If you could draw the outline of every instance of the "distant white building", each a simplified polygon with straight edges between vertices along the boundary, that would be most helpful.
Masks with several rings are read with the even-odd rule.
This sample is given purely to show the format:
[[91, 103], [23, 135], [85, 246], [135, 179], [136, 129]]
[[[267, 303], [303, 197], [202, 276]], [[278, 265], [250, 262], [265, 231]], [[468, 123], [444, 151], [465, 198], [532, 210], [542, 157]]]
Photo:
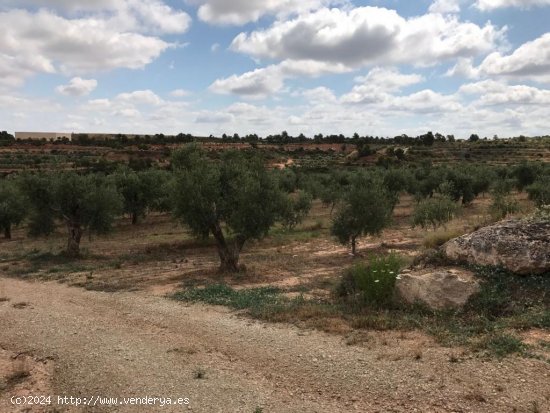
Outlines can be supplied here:
[[72, 133], [45, 132], [15, 132], [15, 140], [42, 140], [44, 139], [48, 141], [53, 140], [58, 140], [65, 139], [72, 140]]

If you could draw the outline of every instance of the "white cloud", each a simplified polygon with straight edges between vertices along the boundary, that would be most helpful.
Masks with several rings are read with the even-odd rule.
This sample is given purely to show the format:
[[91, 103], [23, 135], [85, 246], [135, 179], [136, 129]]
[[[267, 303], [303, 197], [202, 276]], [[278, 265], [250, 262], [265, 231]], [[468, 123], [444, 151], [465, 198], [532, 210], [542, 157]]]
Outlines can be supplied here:
[[533, 7], [546, 6], [550, 5], [550, 0], [477, 0], [475, 6], [481, 10], [486, 11], [490, 11], [496, 9], [502, 8], [515, 7], [519, 8], [526, 9]]
[[150, 90], [142, 90], [129, 93], [125, 93], [119, 94], [116, 98], [118, 101], [141, 105], [152, 105], [154, 106], [159, 105], [164, 102], [160, 97]]
[[214, 24], [223, 25], [241, 25], [250, 22], [254, 22], [266, 15], [275, 15], [281, 17], [287, 16], [296, 13], [302, 13], [307, 11], [314, 10], [329, 5], [346, 3], [346, 0], [229, 0], [190, 0], [191, 3], [200, 5], [198, 11], [198, 15], [201, 20]]
[[381, 68], [373, 68], [366, 76], [358, 77], [355, 79], [359, 84], [353, 87], [352, 91], [342, 96], [341, 101], [345, 103], [370, 103], [388, 101], [391, 96], [387, 93], [399, 91], [405, 87], [420, 83], [424, 81], [423, 77], [417, 74], [403, 74], [394, 68], [387, 69]]
[[220, 44], [219, 43], [215, 43], [211, 45], [211, 52], [217, 52], [219, 50], [220, 46]]
[[492, 80], [486, 80], [462, 85], [458, 92], [469, 95], [478, 95], [479, 99], [477, 104], [482, 105], [544, 105], [550, 103], [550, 91], [526, 85], [509, 85], [505, 83]]
[[429, 10], [432, 13], [456, 13], [460, 12], [460, 6], [461, 0], [435, 0], [430, 7]]
[[131, 30], [136, 32], [163, 33], [183, 33], [187, 31], [191, 22], [190, 16], [182, 10], [175, 10], [160, 0], [5, 0], [3, 2], [16, 7], [35, 6], [61, 13], [85, 13], [89, 17], [93, 17], [98, 20], [109, 22], [121, 31]]
[[208, 123], [223, 124], [231, 122], [235, 119], [232, 115], [223, 113], [206, 111], [203, 111], [196, 117], [195, 122], [198, 123]]
[[385, 104], [388, 110], [395, 110], [406, 114], [423, 113], [427, 114], [440, 113], [449, 113], [459, 111], [462, 107], [454, 95], [444, 95], [429, 89], [426, 89], [407, 96], [398, 96], [386, 102]]
[[61, 85], [56, 88], [57, 92], [64, 95], [75, 96], [84, 96], [89, 94], [96, 89], [98, 82], [94, 79], [83, 79], [79, 77], [76, 77], [71, 79], [67, 85]]
[[0, 13], [0, 83], [11, 86], [21, 85], [26, 78], [36, 73], [54, 73], [59, 72], [69, 75], [83, 74], [119, 68], [135, 69], [145, 67], [171, 45], [161, 39], [136, 33], [118, 31], [106, 21], [94, 18], [67, 19], [44, 10], [34, 13], [23, 10], [12, 10]]
[[179, 98], [184, 97], [189, 95], [189, 92], [183, 89], [176, 89], [170, 92], [170, 94], [171, 96]]
[[122, 4], [125, 0], [3, 0], [4, 4], [21, 7], [28, 6], [36, 6], [51, 9], [75, 11], [80, 10], [94, 11], [110, 9], [114, 9]]
[[318, 103], [336, 102], [336, 97], [333, 91], [326, 87], [322, 86], [316, 88], [303, 91], [302, 94], [309, 102]]
[[313, 61], [309, 60], [303, 61], [287, 60], [277, 64], [261, 68], [239, 75], [235, 75], [222, 79], [216, 80], [209, 88], [212, 92], [223, 94], [233, 94], [255, 98], [266, 97], [282, 89], [285, 79], [301, 76], [317, 76], [329, 73], [342, 73], [350, 70], [342, 65]]
[[446, 72], [445, 76], [454, 76], [468, 78], [470, 79], [479, 77], [479, 70], [474, 67], [473, 58], [460, 58], [456, 64], [450, 69]]
[[515, 50], [512, 54], [505, 56], [498, 52], [495, 52], [486, 57], [477, 69], [480, 74], [488, 76], [503, 76], [535, 80], [546, 82], [550, 82], [550, 33], [547, 33], [542, 36], [534, 40], [524, 44]]
[[128, 118], [136, 118], [140, 116], [142, 114], [135, 108], [122, 108], [114, 111], [113, 114], [115, 116], [120, 116]]
[[239, 34], [232, 42], [231, 49], [256, 57], [283, 60], [308, 60], [343, 65], [354, 68], [377, 64], [409, 64], [417, 66], [432, 66], [444, 60], [474, 56], [494, 50], [503, 38], [504, 29], [500, 30], [489, 23], [482, 27], [470, 22], [460, 22], [456, 16], [431, 14], [405, 19], [394, 10], [376, 7], [359, 7], [348, 11], [340, 9], [323, 9], [311, 14], [303, 15], [289, 21], [276, 21], [269, 29]]
[[277, 66], [267, 66], [269, 67], [259, 69], [239, 75], [233, 75], [227, 78], [221, 79], [217, 79], [209, 88], [212, 92], [223, 94], [234, 94], [253, 97], [260, 97], [269, 95], [281, 89], [283, 85], [283, 78]]
[[400, 90], [405, 87], [423, 82], [425, 80], [423, 76], [416, 74], [402, 74], [395, 68], [382, 68], [378, 67], [373, 69], [365, 76], [356, 77], [356, 82], [384, 91], [391, 91], [391, 92]]

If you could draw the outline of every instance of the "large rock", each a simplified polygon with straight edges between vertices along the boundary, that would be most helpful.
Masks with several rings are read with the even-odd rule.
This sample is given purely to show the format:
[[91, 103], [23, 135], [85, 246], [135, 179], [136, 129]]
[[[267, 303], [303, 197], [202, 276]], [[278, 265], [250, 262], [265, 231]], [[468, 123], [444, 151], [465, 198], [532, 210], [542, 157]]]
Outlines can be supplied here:
[[396, 284], [397, 290], [402, 299], [409, 303], [421, 302], [434, 309], [457, 308], [463, 307], [471, 296], [479, 291], [480, 287], [472, 272], [458, 268], [437, 268], [435, 269], [428, 269], [401, 274]]
[[550, 271], [550, 222], [528, 220], [512, 219], [482, 228], [471, 234], [459, 237], [448, 242], [442, 247], [445, 253], [450, 260], [465, 262], [472, 264], [483, 265], [501, 266], [519, 274], [538, 274]]

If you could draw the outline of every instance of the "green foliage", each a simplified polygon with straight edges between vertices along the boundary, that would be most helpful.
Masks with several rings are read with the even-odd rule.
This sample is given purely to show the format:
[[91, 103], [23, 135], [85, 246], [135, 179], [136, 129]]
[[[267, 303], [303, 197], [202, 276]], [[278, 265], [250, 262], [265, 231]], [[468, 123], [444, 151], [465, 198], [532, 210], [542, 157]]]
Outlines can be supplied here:
[[[173, 166], [176, 177], [173, 202], [175, 215], [183, 224], [187, 225], [196, 236], [204, 238], [212, 234], [216, 240], [223, 270], [236, 272], [239, 254], [246, 241], [252, 238], [261, 238], [265, 236], [278, 217], [283, 194], [272, 177], [265, 168], [261, 159], [256, 154], [248, 157], [243, 153], [230, 151], [223, 154], [220, 162], [212, 162], [208, 160], [204, 151], [195, 145], [189, 145], [174, 153]], [[231, 243], [227, 239], [227, 234], [231, 239]]]
[[[550, 327], [548, 315], [550, 311], [550, 296], [546, 293], [550, 287], [550, 278], [546, 275], [527, 277], [520, 277], [501, 269], [490, 267], [477, 267], [472, 268], [481, 282], [481, 289], [479, 293], [472, 297], [464, 309], [464, 313], [476, 314], [492, 321], [500, 320], [502, 325], [505, 325], [504, 318], [512, 319], [520, 317], [525, 328], [546, 328]], [[513, 326], [514, 321], [508, 323]]]
[[384, 186], [391, 192], [397, 194], [407, 190], [410, 186], [411, 177], [406, 169], [391, 169], [385, 173], [383, 178]]
[[166, 210], [166, 201], [168, 197], [167, 190], [167, 183], [169, 180], [169, 176], [167, 172], [153, 169], [137, 172], [127, 167], [123, 167], [118, 169], [112, 177], [114, 181], [118, 191], [122, 196], [124, 201], [123, 212], [132, 216], [132, 223], [136, 224], [140, 218], [144, 218], [149, 210]]
[[547, 205], [550, 205], [550, 177], [546, 176], [537, 180], [526, 189], [529, 195], [529, 199], [535, 202], [536, 206], [540, 208]]
[[108, 232], [115, 217], [122, 209], [122, 200], [116, 189], [106, 178], [96, 175], [80, 175], [70, 172], [51, 175], [28, 175], [24, 177], [22, 184], [24, 190], [30, 201], [31, 211], [29, 226], [31, 235], [49, 235], [55, 230], [55, 221], [61, 221], [65, 223], [69, 232], [68, 253], [76, 255], [80, 252], [78, 248], [82, 232], [89, 230], [98, 233], [104, 233]]
[[448, 194], [451, 199], [456, 202], [462, 199], [462, 204], [466, 205], [471, 203], [474, 199], [476, 195], [474, 192], [474, 180], [471, 176], [466, 173], [461, 172], [453, 170], [447, 171], [446, 180], [452, 184], [448, 189], [452, 189], [452, 193]]
[[534, 183], [538, 176], [541, 171], [541, 165], [534, 163], [528, 163], [524, 162], [519, 165], [515, 166], [512, 172], [512, 176], [516, 179], [516, 186], [518, 190], [523, 191], [525, 188]]
[[312, 204], [312, 196], [306, 192], [300, 191], [296, 194], [292, 194], [287, 196], [281, 207], [281, 221], [284, 227], [288, 230], [295, 228], [299, 224], [300, 224], [310, 211]]
[[369, 145], [364, 143], [357, 145], [357, 149], [359, 156], [360, 157], [364, 157], [369, 156], [376, 153], [376, 151], [371, 149]]
[[395, 199], [384, 186], [380, 180], [373, 177], [362, 174], [358, 174], [353, 180], [347, 192], [343, 198], [342, 203], [332, 224], [331, 233], [341, 244], [346, 245], [351, 242], [352, 249], [352, 253], [355, 254], [357, 238], [363, 235], [377, 235], [381, 233], [384, 228], [388, 226], [391, 221], [392, 214], [395, 203]]
[[493, 220], [501, 220], [507, 217], [508, 215], [516, 213], [520, 211], [520, 207], [518, 202], [513, 199], [509, 196], [498, 192], [493, 192], [493, 199], [492, 203], [489, 208], [489, 212]]
[[11, 228], [20, 224], [26, 216], [27, 206], [26, 200], [22, 193], [19, 189], [15, 180], [9, 179], [0, 179], [0, 230], [4, 232], [6, 238], [11, 238]]
[[459, 212], [460, 208], [457, 204], [447, 197], [443, 196], [443, 197], [432, 198], [420, 202], [414, 209], [412, 221], [413, 227], [420, 226], [425, 229], [431, 226], [434, 230], [452, 220]]
[[338, 295], [353, 303], [363, 305], [374, 307], [386, 307], [392, 303], [394, 295], [395, 285], [402, 263], [401, 259], [393, 254], [385, 256], [374, 256], [370, 257], [368, 263], [359, 263], [346, 270], [337, 290]]
[[280, 171], [275, 171], [275, 175], [279, 186], [282, 190], [288, 193], [291, 193], [295, 191], [297, 187], [297, 176], [295, 172], [291, 169], [286, 168]]
[[342, 198], [344, 193], [350, 185], [353, 175], [346, 171], [334, 171], [329, 174], [317, 175], [317, 183], [319, 188], [318, 193], [320, 199], [325, 206], [330, 206], [332, 212], [335, 206], [339, 203]]

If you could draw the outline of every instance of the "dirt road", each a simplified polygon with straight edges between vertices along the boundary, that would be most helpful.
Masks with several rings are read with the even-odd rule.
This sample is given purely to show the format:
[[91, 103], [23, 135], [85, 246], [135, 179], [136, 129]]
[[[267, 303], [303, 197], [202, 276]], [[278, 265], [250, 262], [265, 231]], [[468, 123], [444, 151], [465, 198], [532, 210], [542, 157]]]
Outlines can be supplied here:
[[[509, 358], [501, 362], [459, 355], [459, 350], [443, 348], [417, 333], [371, 333], [366, 346], [348, 346], [343, 338], [283, 325], [271, 325], [249, 320], [225, 309], [196, 305], [189, 306], [144, 292], [106, 293], [92, 292], [55, 283], [32, 283], [10, 279], [0, 279], [0, 294], [5, 300], [0, 303], [0, 347], [11, 354], [25, 353], [51, 366], [51, 391], [56, 395], [78, 396], [133, 397], [156, 396], [189, 398], [189, 406], [142, 407], [130, 406], [83, 408], [70, 411], [182, 412], [350, 412], [517, 412], [550, 411], [550, 369], [547, 363], [533, 359]], [[8, 395], [4, 390], [0, 411], [25, 411], [7, 404]]]

